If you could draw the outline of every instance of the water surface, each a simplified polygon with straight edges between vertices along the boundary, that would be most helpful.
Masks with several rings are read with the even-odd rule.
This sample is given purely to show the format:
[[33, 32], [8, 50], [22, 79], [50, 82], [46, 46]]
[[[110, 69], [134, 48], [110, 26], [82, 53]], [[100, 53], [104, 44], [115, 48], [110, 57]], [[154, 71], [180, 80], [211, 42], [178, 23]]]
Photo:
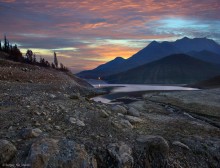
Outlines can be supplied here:
[[96, 85], [92, 85], [96, 88], [111, 88], [109, 94], [94, 97], [91, 99], [98, 102], [99, 101], [105, 103], [109, 103], [116, 102], [121, 99], [122, 101], [129, 98], [133, 98], [140, 99], [144, 93], [151, 91], [187, 91], [198, 90], [200, 89], [185, 87], [178, 85], [169, 85], [149, 85], [125, 84], [94, 84]]

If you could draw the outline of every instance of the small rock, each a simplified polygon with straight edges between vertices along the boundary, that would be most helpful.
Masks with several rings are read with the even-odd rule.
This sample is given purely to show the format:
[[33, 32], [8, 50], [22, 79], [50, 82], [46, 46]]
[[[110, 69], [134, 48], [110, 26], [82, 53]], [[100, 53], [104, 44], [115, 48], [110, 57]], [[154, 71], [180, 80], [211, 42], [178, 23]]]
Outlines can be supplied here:
[[126, 119], [132, 124], [142, 123], [143, 120], [137, 117], [126, 115], [125, 114], [125, 119]]
[[113, 111], [117, 113], [127, 114], [127, 109], [124, 107], [120, 105], [116, 105], [111, 108], [112, 110]]
[[36, 121], [34, 125], [36, 126], [40, 126], [41, 124], [40, 123]]
[[79, 120], [77, 120], [76, 125], [81, 126], [79, 127], [84, 127], [85, 125], [85, 123], [83, 121]]
[[11, 126], [7, 129], [10, 131], [14, 130], [13, 129], [13, 126]]
[[128, 111], [128, 114], [132, 116], [139, 117], [140, 115], [139, 110], [138, 112], [135, 108], [131, 107], [130, 107]]
[[61, 130], [61, 127], [59, 126], [55, 126], [56, 131], [57, 130]]
[[86, 124], [82, 121], [78, 119], [71, 117], [70, 116], [69, 121], [71, 124], [76, 124], [77, 126], [84, 127], [85, 125]]
[[32, 129], [30, 128], [26, 128], [22, 130], [21, 133], [20, 132], [22, 138], [25, 139], [38, 137], [42, 132], [39, 128]]
[[108, 116], [110, 115], [103, 110], [100, 111], [100, 116], [104, 118], [110, 117]]
[[40, 115], [41, 113], [37, 111], [34, 111], [35, 116], [36, 115]]
[[0, 143], [0, 165], [5, 164], [3, 163], [8, 163], [15, 155], [17, 151], [16, 147], [10, 142], [6, 140], [2, 140], [1, 138]]
[[172, 144], [176, 146], [178, 146], [184, 149], [190, 150], [190, 148], [186, 145], [178, 141], [174, 141]]
[[52, 131], [52, 130], [51, 126], [47, 125], [46, 124], [45, 129], [48, 131]]
[[119, 121], [115, 120], [110, 123], [116, 128], [121, 130], [122, 129], [128, 128], [131, 129], [133, 128], [133, 126], [128, 120], [122, 119]]
[[77, 120], [76, 119], [76, 118], [71, 117], [70, 116], [69, 121], [71, 124], [75, 124]]
[[56, 98], [56, 95], [52, 94], [49, 94], [49, 97], [53, 99]]
[[68, 97], [71, 99], [79, 99], [79, 95], [77, 94], [72, 94]]
[[132, 130], [133, 126], [128, 120], [122, 119], [121, 121], [120, 119], [120, 124], [125, 127], [127, 128], [131, 128]]

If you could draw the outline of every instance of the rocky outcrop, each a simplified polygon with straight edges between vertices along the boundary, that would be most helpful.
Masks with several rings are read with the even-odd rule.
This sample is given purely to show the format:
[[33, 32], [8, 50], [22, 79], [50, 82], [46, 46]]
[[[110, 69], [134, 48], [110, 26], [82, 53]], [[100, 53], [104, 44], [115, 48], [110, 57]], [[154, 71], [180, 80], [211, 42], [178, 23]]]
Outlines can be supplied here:
[[6, 140], [2, 140], [1, 138], [0, 143], [0, 166], [4, 164], [9, 162], [15, 155], [17, 150], [15, 146], [10, 142]]

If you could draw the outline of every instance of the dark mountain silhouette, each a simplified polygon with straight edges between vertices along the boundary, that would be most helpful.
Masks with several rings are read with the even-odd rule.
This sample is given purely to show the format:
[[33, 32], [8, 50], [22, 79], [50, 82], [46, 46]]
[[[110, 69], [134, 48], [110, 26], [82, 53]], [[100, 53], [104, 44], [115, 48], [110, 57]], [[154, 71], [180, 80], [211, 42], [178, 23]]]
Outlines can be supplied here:
[[205, 38], [196, 38], [192, 39], [185, 37], [183, 39], [177, 40], [173, 43], [174, 46], [179, 49], [182, 53], [186, 53], [192, 51], [201, 51], [205, 50], [220, 54], [220, 45], [213, 40]]
[[187, 86], [191, 87], [194, 87], [202, 89], [218, 88], [220, 88], [220, 76], [217, 76], [213, 77], [213, 78], [198, 82], [194, 84], [190, 85]]
[[113, 67], [118, 67], [118, 65], [120, 65], [126, 60], [121, 57], [116, 57], [115, 59], [111, 61], [101, 65], [96, 68], [92, 70], [83, 71], [77, 74], [77, 76], [84, 78], [87, 78], [96, 79], [103, 76], [110, 75], [115, 72], [116, 73], [119, 71]]
[[176, 55], [171, 55], [161, 59], [162, 60], [155, 61], [124, 72], [118, 74], [105, 77], [104, 80], [105, 80], [111, 83], [116, 83], [137, 84], [187, 84], [196, 82], [210, 78], [214, 76], [220, 75], [220, 67], [217, 65], [205, 62], [194, 58], [184, 54], [174, 54]]
[[207, 50], [205, 50], [197, 52], [193, 51], [192, 51], [187, 54], [195, 58], [208, 62], [216, 64], [220, 64], [220, 54], [215, 53]]
[[[125, 60], [121, 60], [121, 62], [116, 61], [118, 60], [113, 60], [103, 65], [102, 66], [100, 70], [100, 66], [92, 70], [86, 71], [81, 72], [77, 75], [84, 78], [98, 78], [99, 76], [103, 77], [104, 76], [116, 74], [139, 66], [148, 63], [158, 60], [169, 55], [176, 54], [184, 53], [186, 54], [193, 51], [199, 53], [203, 51], [208, 51], [212, 53], [216, 54], [215, 58], [218, 59], [216, 56], [220, 53], [220, 45], [218, 44], [214, 41], [210, 39], [204, 38], [198, 38], [190, 39], [186, 37], [182, 38], [173, 42], [169, 42], [165, 41], [160, 43], [155, 41], [151, 42], [148, 46], [138, 52], [129, 58]], [[204, 53], [200, 53], [202, 54], [201, 60], [206, 60], [206, 58], [204, 58]], [[200, 59], [199, 55], [191, 55], [193, 56]]]

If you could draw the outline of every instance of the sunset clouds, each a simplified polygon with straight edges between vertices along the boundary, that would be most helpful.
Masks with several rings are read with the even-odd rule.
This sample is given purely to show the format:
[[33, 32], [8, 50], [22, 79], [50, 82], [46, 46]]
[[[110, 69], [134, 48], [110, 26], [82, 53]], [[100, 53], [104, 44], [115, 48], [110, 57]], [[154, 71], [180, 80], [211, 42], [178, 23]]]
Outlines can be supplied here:
[[220, 42], [220, 4], [219, 0], [178, 0], [123, 0], [119, 1], [113, 0], [108, 0], [104, 1], [98, 0], [89, 0], [81, 1], [77, 0], [70, 2], [66, 0], [61, 1], [57, 0], [52, 0], [48, 1], [44, 0], [33, 1], [27, 0], [0, 0], [0, 19], [1, 23], [0, 30], [2, 37], [5, 32], [10, 40], [18, 44], [24, 53], [28, 47], [39, 55], [46, 56], [50, 59], [53, 51], [58, 52], [58, 58], [75, 72], [85, 69], [89, 69], [112, 59], [117, 56], [121, 56], [127, 58], [139, 50], [147, 45], [150, 41], [155, 40], [161, 41], [166, 40], [175, 40], [184, 36], [195, 37], [208, 37]]

